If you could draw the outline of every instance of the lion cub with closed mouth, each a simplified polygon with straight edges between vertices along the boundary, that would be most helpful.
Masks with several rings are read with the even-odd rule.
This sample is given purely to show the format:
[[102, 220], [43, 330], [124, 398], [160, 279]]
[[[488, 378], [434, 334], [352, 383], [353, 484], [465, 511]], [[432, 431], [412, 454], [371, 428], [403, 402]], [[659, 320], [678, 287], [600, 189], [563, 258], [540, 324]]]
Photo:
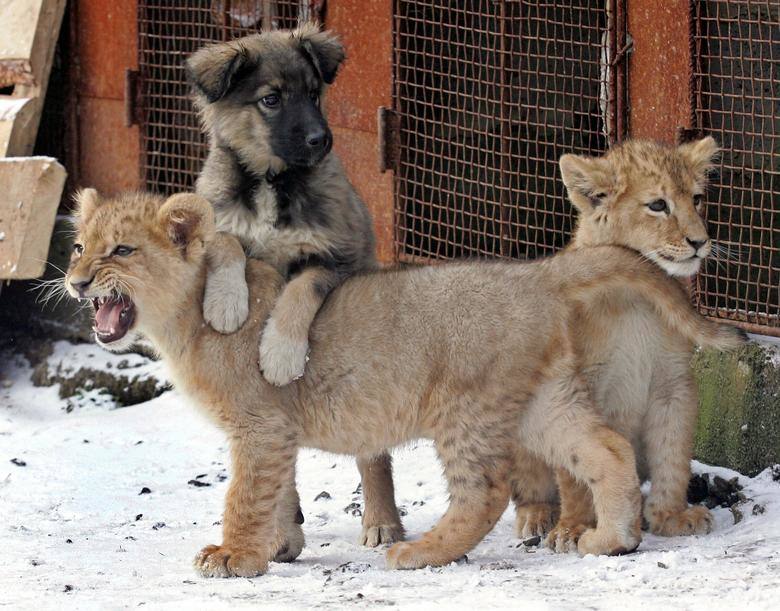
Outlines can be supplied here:
[[[703, 534], [712, 530], [712, 516], [706, 507], [687, 505], [687, 493], [698, 404], [696, 384], [690, 366], [694, 343], [667, 328], [648, 304], [632, 299], [619, 302], [605, 296], [582, 307], [576, 339], [588, 385], [605, 421], [632, 442], [636, 454], [639, 478], [652, 482], [643, 515], [651, 533], [668, 536]], [[719, 146], [709, 137], [675, 147], [644, 140], [628, 141], [599, 158], [564, 154], [559, 163], [569, 198], [578, 211], [578, 223], [567, 253], [602, 245], [621, 245], [636, 251], [671, 276], [692, 277], [713, 248], [701, 215], [701, 201]], [[517, 507], [517, 534], [523, 536], [542, 534], [552, 525], [558, 505], [553, 471], [541, 462], [527, 460], [520, 467], [513, 494]], [[577, 535], [595, 522], [588, 491], [564, 476], [561, 486], [561, 516], [547, 543], [561, 551], [576, 543]]]
[[[72, 296], [93, 300], [97, 341], [108, 349], [125, 348], [139, 332], [149, 339], [167, 361], [175, 385], [206, 411], [228, 433], [233, 468], [224, 511], [222, 544], [206, 546], [196, 557], [196, 567], [205, 576], [251, 576], [262, 574], [298, 526], [290, 524], [297, 501], [294, 487], [296, 453], [301, 446], [360, 456], [373, 456], [386, 449], [419, 437], [433, 438], [449, 484], [450, 506], [438, 524], [417, 541], [394, 544], [386, 555], [390, 568], [412, 568], [450, 563], [469, 551], [490, 531], [507, 506], [510, 493], [509, 475], [517, 447], [525, 447], [589, 486], [599, 524], [579, 537], [579, 552], [601, 554], [631, 551], [640, 543], [640, 494], [631, 444], [602, 423], [591, 403], [572, 343], [574, 310], [600, 294], [643, 295], [673, 329], [700, 342], [729, 346], [740, 341], [733, 331], [699, 317], [688, 305], [685, 293], [653, 265], [615, 247], [589, 249], [530, 264], [469, 263], [358, 275], [330, 293], [310, 332], [312, 356], [306, 376], [293, 386], [273, 387], [256, 370], [256, 338], [283, 287], [283, 278], [270, 266], [254, 259], [246, 263], [251, 306], [248, 322], [235, 334], [223, 336], [204, 323], [202, 303], [207, 268], [206, 247], [215, 236], [212, 206], [196, 195], [182, 194], [168, 198], [136, 193], [105, 200], [89, 189], [78, 197], [77, 237], [65, 284]], [[230, 376], [214, 372], [218, 365]]]

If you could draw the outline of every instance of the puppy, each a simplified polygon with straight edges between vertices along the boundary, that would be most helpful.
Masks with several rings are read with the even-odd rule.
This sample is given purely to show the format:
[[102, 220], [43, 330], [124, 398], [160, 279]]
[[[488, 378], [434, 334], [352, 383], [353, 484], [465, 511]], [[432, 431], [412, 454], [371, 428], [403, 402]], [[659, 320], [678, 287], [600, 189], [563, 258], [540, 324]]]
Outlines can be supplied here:
[[[209, 153], [195, 189], [213, 205], [218, 230], [237, 237], [247, 255], [270, 264], [288, 281], [265, 324], [260, 342], [260, 366], [267, 381], [283, 387], [303, 375], [309, 347], [309, 327], [328, 293], [350, 275], [376, 267], [371, 219], [367, 209], [348, 180], [338, 158], [331, 152], [332, 136], [321, 105], [325, 87], [333, 82], [346, 53], [337, 37], [309, 23], [293, 31], [272, 31], [206, 47], [186, 60], [186, 71], [193, 86], [195, 103], [209, 138]], [[205, 290], [204, 317], [213, 328], [226, 334], [234, 331], [247, 319], [248, 305], [243, 252], [222, 235], [208, 249], [209, 272]], [[403, 531], [393, 497], [390, 456], [385, 454], [358, 462], [366, 501], [362, 542], [372, 546], [402, 539]]]

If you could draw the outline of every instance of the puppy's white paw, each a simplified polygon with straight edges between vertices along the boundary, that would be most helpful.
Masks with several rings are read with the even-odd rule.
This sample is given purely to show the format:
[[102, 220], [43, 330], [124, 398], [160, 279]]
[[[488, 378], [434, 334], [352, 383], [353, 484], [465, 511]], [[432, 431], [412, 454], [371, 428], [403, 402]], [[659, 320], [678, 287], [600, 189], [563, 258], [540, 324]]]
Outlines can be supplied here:
[[210, 271], [207, 277], [204, 298], [204, 319], [212, 328], [221, 333], [226, 334], [232, 333], [239, 329], [247, 319], [249, 311], [249, 297], [248, 288], [245, 277], [245, 268], [243, 264], [234, 264]]
[[277, 386], [283, 386], [303, 376], [308, 352], [308, 341], [296, 341], [280, 332], [274, 318], [270, 318], [263, 332], [260, 344], [260, 366], [263, 374], [267, 381]]

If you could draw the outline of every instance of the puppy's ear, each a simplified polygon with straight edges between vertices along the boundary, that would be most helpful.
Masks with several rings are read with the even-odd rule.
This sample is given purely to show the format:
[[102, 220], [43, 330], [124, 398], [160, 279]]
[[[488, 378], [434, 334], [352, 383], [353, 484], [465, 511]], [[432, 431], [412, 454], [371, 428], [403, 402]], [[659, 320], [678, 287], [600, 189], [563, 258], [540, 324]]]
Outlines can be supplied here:
[[100, 206], [101, 202], [98, 192], [93, 188], [80, 189], [74, 196], [74, 200], [76, 205], [74, 212], [78, 223], [82, 224], [87, 223], [98, 207]]
[[247, 50], [239, 41], [233, 41], [203, 47], [188, 58], [185, 62], [185, 70], [189, 81], [205, 96], [210, 104], [221, 99], [235, 87], [243, 74], [257, 66], [257, 59], [251, 59]]
[[339, 67], [345, 58], [345, 50], [337, 36], [328, 31], [320, 31], [319, 25], [315, 23], [306, 23], [293, 32], [293, 36], [299, 39], [302, 52], [309, 58], [326, 84], [331, 84], [335, 79]]
[[609, 163], [606, 159], [566, 154], [560, 158], [559, 163], [563, 182], [567, 190], [570, 201], [581, 213], [586, 213], [591, 211], [602, 204], [614, 190], [614, 182]]
[[181, 193], [172, 196], [160, 207], [157, 217], [160, 225], [165, 231], [171, 242], [184, 250], [195, 240], [209, 241], [215, 234], [215, 224], [213, 210], [209, 202], [197, 195], [188, 193]]
[[702, 180], [714, 169], [720, 150], [718, 145], [714, 138], [709, 136], [702, 139], [680, 145], [678, 150], [698, 178]]

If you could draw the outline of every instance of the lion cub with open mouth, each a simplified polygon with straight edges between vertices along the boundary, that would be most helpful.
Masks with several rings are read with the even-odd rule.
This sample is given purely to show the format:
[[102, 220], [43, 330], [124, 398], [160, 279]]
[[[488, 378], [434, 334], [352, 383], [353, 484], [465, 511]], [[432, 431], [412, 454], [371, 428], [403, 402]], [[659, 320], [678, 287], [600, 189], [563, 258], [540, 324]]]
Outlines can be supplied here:
[[[213, 210], [206, 200], [186, 193], [167, 199], [138, 193], [105, 200], [89, 189], [79, 196], [76, 244], [65, 282], [72, 296], [93, 300], [97, 341], [109, 349], [126, 347], [137, 332], [148, 338], [167, 361], [176, 386], [211, 415], [229, 436], [233, 470], [224, 511], [222, 544], [204, 547], [194, 564], [205, 576], [252, 576], [261, 574], [301, 527], [290, 523], [297, 500], [294, 485], [296, 452], [302, 446], [368, 457], [421, 436], [434, 440], [449, 484], [450, 506], [440, 522], [417, 541], [393, 544], [386, 557], [390, 568], [412, 568], [450, 563], [469, 551], [490, 531], [507, 506], [516, 448], [523, 446], [589, 486], [599, 523], [579, 538], [580, 553], [609, 554], [631, 551], [640, 543], [640, 494], [631, 444], [602, 423], [591, 403], [572, 338], [575, 310], [599, 295], [642, 295], [675, 331], [702, 343], [731, 346], [741, 341], [735, 331], [700, 318], [689, 305], [684, 291], [641, 257], [615, 247], [594, 248], [560, 255], [538, 263], [466, 263], [358, 275], [332, 291], [311, 328], [311, 359], [306, 376], [296, 385], [273, 387], [258, 372], [254, 357], [257, 337], [284, 285], [279, 272], [255, 259], [246, 263], [251, 306], [248, 322], [234, 335], [221, 335], [204, 323], [202, 302], [207, 269], [206, 247], [215, 237]], [[219, 364], [231, 375], [214, 375]]]

